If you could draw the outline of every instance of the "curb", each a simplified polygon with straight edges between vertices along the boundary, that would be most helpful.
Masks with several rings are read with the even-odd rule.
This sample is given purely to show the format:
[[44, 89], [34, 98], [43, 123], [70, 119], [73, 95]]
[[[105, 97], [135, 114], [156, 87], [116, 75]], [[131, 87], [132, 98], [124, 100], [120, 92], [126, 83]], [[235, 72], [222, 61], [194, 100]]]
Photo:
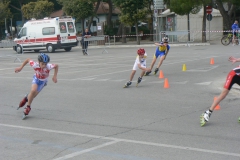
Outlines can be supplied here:
[[[143, 47], [156, 47], [156, 45], [152, 44], [141, 44], [139, 45], [133, 44], [129, 45], [110, 45], [94, 46], [89, 46], [89, 48], [125, 48], [136, 47], [134, 48]], [[212, 44], [208, 43], [189, 43], [173, 44], [169, 43], [170, 46], [172, 47], [181, 46], [185, 46], [189, 47], [194, 46], [207, 46]], [[13, 51], [12, 47], [10, 48], [0, 48], [0, 50], [7, 50], [12, 49]], [[80, 46], [75, 46], [78, 47]]]
[[[156, 45], [152, 44], [141, 44], [139, 45], [113, 45], [97, 46], [88, 46], [91, 48], [105, 48], [103, 47], [108, 48], [121, 48], [136, 47], [156, 47]], [[189, 46], [187, 47], [194, 46], [206, 46], [211, 44], [209, 43], [191, 43], [187, 44], [183, 43], [185, 44], [168, 44], [172, 47], [181, 46]]]

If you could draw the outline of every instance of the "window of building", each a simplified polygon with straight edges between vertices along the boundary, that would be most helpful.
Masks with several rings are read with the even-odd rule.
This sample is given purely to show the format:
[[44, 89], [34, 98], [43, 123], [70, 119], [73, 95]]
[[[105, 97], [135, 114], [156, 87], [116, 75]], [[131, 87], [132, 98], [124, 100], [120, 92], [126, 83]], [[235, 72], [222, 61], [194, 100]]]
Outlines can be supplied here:
[[96, 21], [93, 21], [93, 26], [97, 26], [97, 25]]

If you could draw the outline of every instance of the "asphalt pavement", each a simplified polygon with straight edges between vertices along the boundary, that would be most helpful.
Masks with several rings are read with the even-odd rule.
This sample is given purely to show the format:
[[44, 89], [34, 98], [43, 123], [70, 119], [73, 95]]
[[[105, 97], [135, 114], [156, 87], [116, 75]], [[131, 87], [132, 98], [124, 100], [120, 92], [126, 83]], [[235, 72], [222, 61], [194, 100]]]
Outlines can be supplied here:
[[[231, 64], [228, 60], [229, 56], [240, 57], [240, 46], [224, 46], [217, 42], [215, 43], [171, 45], [170, 52], [160, 69], [163, 74], [163, 78], [152, 74], [143, 77], [143, 81], [136, 87], [136, 81], [140, 74], [140, 69], [136, 73], [132, 86], [123, 89], [124, 84], [128, 81], [136, 56], [136, 52], [139, 47], [144, 47], [148, 55], [147, 60], [147, 66], [150, 65], [156, 47], [152, 44], [132, 45], [123, 45], [107, 47], [105, 53], [103, 48], [90, 48], [88, 57], [83, 55], [79, 47], [74, 47], [70, 53], [59, 49], [54, 53], [49, 53], [52, 62], [59, 65], [58, 81], [55, 85], [52, 81], [53, 70], [51, 72], [48, 84], [34, 100], [32, 104], [32, 110], [25, 120], [22, 120], [23, 108], [17, 110], [18, 105], [23, 96], [30, 91], [33, 73], [33, 69], [27, 64], [20, 73], [14, 73], [14, 69], [20, 66], [27, 57], [37, 61], [37, 53], [29, 52], [22, 54], [17, 54], [11, 49], [0, 49], [0, 60], [1, 64], [0, 73], [0, 87], [1, 91], [0, 102], [0, 149], [1, 159], [8, 160], [93, 160], [198, 160], [206, 159], [217, 160], [240, 160], [240, 154], [239, 141], [240, 126], [238, 119], [240, 115], [238, 86], [234, 85], [228, 96], [220, 104], [220, 109], [214, 111], [209, 121], [204, 127], [200, 127], [200, 115], [210, 107], [215, 96], [220, 94], [228, 72], [239, 64]], [[170, 88], [164, 88], [166, 78]], [[212, 58], [214, 63], [210, 64]]]

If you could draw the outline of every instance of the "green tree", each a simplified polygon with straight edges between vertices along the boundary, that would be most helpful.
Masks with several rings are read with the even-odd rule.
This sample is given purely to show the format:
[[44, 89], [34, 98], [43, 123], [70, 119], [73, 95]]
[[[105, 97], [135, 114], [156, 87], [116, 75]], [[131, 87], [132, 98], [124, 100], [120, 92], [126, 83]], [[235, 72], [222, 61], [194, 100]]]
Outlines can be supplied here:
[[58, 0], [58, 1], [63, 7], [64, 12], [68, 15], [70, 15], [76, 18], [76, 20], [81, 20], [82, 24], [82, 29], [84, 29], [84, 20], [90, 16], [92, 16], [94, 12], [93, 13], [94, 7], [93, 1], [89, 0], [70, 0], [72, 1], [66, 0]]
[[23, 15], [22, 9], [21, 9], [23, 5], [28, 3], [31, 2], [35, 2], [38, 0], [10, 0], [10, 2], [11, 12], [12, 12], [14, 16], [13, 17], [13, 21], [20, 20], [21, 18], [22, 22], [22, 26], [24, 24], [25, 20], [24, 16]]
[[[240, 1], [238, 0], [215, 0], [216, 6], [214, 3], [214, 7], [215, 5], [219, 10], [222, 16], [224, 21], [223, 20], [224, 24], [224, 29], [229, 30], [231, 29], [231, 26], [234, 21], [236, 18], [236, 11], [240, 9]], [[225, 9], [223, 5], [223, 4], [227, 4], [227, 12]]]
[[36, 18], [38, 19], [46, 17], [48, 17], [53, 11], [54, 4], [52, 2], [48, 2], [48, 0], [40, 0], [36, 2], [31, 2], [25, 5], [23, 5], [21, 9], [23, 13], [23, 16], [28, 19], [32, 18]]
[[[219, 10], [223, 18], [223, 25], [224, 30], [231, 30], [231, 26], [238, 15], [240, 18], [240, 1], [238, 0], [197, 0], [193, 1], [189, 0], [164, 0], [164, 1], [175, 13], [180, 14], [180, 15], [184, 13], [184, 10], [187, 12], [189, 10], [187, 9], [182, 10], [179, 12], [180, 8], [182, 8], [188, 4], [188, 5], [193, 7], [193, 9], [196, 5], [200, 4], [204, 7], [203, 24], [202, 30], [205, 31], [206, 29], [206, 7], [207, 5], [211, 5], [214, 8]], [[206, 41], [206, 34], [204, 33], [202, 33], [202, 41]], [[179, 4], [176, 5], [176, 2], [179, 3]], [[181, 3], [183, 3], [183, 5], [180, 4]], [[178, 5], [181, 7], [179, 8]]]
[[148, 13], [149, 14], [151, 18], [148, 20], [149, 24], [150, 36], [151, 34], [150, 38], [150, 41], [153, 41], [153, 20], [154, 16], [153, 15], [153, 11], [151, 7], [153, 4], [153, 0], [146, 0], [146, 4]]
[[0, 0], [0, 25], [4, 25], [5, 22], [5, 18], [11, 18], [12, 16], [11, 11], [10, 13], [9, 5], [10, 1], [8, 0]]
[[97, 14], [97, 11], [99, 7], [100, 3], [101, 0], [96, 0], [98, 1], [94, 4], [96, 4], [94, 9], [93, 13], [88, 22], [89, 22], [88, 25], [88, 26], [89, 31], [92, 24], [94, 16], [98, 15]]
[[145, 7], [144, 0], [113, 0], [113, 2], [116, 6], [120, 8], [121, 12], [120, 17], [119, 17], [121, 22], [127, 25], [131, 26], [135, 25], [136, 30], [137, 44], [141, 45], [140, 44], [139, 34], [138, 31], [138, 22], [145, 19], [147, 14], [147, 11]]
[[5, 33], [4, 30], [8, 29], [6, 27], [8, 26], [5, 26], [5, 18], [11, 18], [12, 16], [12, 15], [9, 8], [9, 1], [7, 0], [0, 0], [0, 40], [2, 39], [1, 36], [2, 38]]

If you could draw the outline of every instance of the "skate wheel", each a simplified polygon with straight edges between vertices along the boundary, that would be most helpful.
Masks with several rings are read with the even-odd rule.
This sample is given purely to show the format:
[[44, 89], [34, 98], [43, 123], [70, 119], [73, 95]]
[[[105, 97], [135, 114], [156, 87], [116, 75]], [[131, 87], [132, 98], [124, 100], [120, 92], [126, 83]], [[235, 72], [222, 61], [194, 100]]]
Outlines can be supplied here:
[[205, 125], [206, 123], [205, 118], [204, 120], [203, 113], [200, 117], [200, 123], [201, 127]]
[[24, 114], [23, 113], [22, 120], [23, 120], [28, 116]]
[[240, 118], [239, 116], [238, 121], [240, 124]]
[[126, 85], [122, 87], [124, 88], [128, 87], [126, 86]]

